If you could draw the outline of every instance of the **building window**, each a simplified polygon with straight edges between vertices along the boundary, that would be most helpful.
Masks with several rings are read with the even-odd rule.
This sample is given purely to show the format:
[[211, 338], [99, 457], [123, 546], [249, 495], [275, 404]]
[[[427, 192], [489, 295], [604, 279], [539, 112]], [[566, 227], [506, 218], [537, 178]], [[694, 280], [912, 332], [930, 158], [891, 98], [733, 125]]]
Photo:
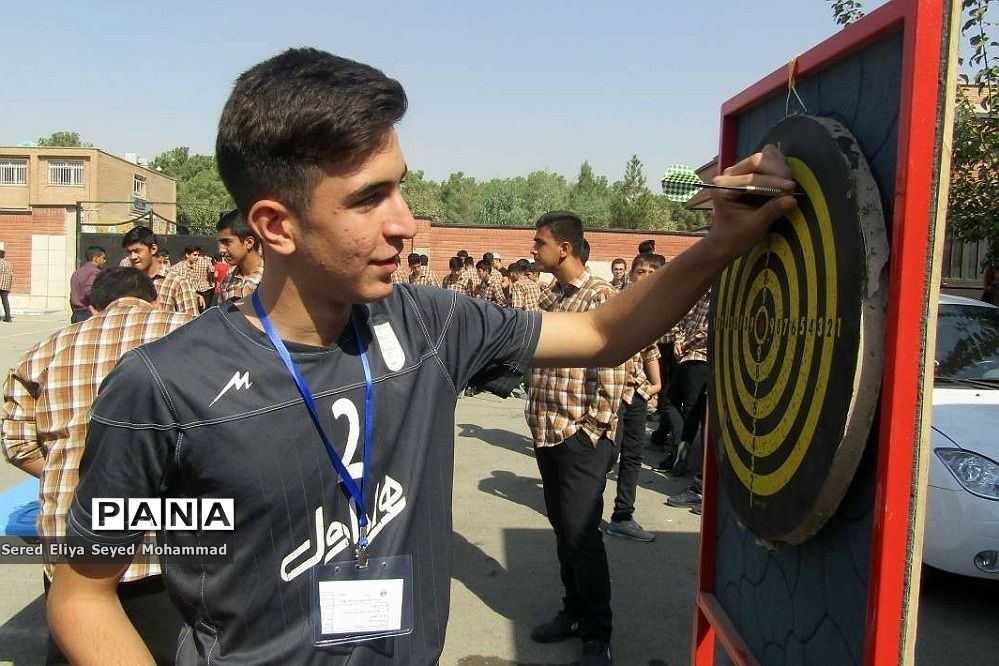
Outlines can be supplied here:
[[0, 185], [27, 185], [27, 159], [0, 159]]
[[83, 186], [84, 166], [83, 161], [53, 161], [49, 163], [49, 184], [56, 186]]
[[146, 190], [146, 179], [144, 176], [134, 175], [133, 182], [133, 196], [144, 199], [147, 199]]

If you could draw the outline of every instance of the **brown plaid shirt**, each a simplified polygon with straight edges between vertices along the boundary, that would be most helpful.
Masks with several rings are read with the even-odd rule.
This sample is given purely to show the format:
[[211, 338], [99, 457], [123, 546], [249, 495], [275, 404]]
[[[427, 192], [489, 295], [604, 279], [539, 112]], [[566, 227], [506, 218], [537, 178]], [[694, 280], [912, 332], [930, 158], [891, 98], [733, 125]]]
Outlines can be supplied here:
[[673, 329], [674, 337], [674, 348], [679, 347], [678, 361], [682, 362], [693, 360], [707, 361], [708, 318], [710, 305], [710, 291], [705, 293]]
[[[106, 310], [90, 319], [61, 329], [28, 351], [16, 369], [10, 371], [4, 386], [3, 431], [2, 449], [8, 461], [25, 461], [44, 456], [44, 465], [40, 483], [39, 535], [48, 538], [65, 537], [66, 519], [79, 478], [79, 465], [84, 449], [90, 409], [101, 383], [125, 352], [165, 335], [193, 318], [186, 314], [163, 311], [138, 298], [126, 297], [112, 302]], [[134, 580], [159, 573], [159, 564], [139, 562], [129, 567], [123, 580]], [[46, 571], [51, 577], [51, 565]]]
[[645, 364], [656, 363], [661, 356], [657, 344], [653, 344], [625, 361], [626, 383], [622, 397], [623, 402], [631, 405], [636, 392], [647, 401], [651, 399], [654, 394], [651, 389], [652, 385], [645, 372]]
[[11, 263], [4, 258], [0, 258], [0, 290], [7, 291], [11, 290], [13, 282], [13, 271]]
[[234, 299], [240, 299], [250, 295], [258, 286], [264, 274], [264, 264], [262, 264], [252, 273], [245, 276], [242, 274], [237, 266], [233, 266], [221, 284], [220, 289], [222, 302]]
[[214, 285], [214, 266], [211, 258], [201, 255], [196, 260], [193, 266], [188, 265], [193, 275], [193, 284], [195, 291], [201, 293], [213, 289]]
[[442, 284], [443, 288], [468, 295], [472, 295], [472, 287], [469, 281], [465, 279], [464, 275], [460, 273], [457, 277], [450, 273], [442, 279]]
[[[602, 435], [613, 440], [616, 432], [618, 413], [626, 381], [625, 368], [624, 364], [611, 368], [533, 368], [528, 402], [524, 410], [536, 447], [554, 446], [571, 437], [582, 427], [595, 445]], [[540, 306], [544, 311], [571, 312], [585, 312], [596, 308], [616, 293], [607, 281], [592, 276], [586, 269], [581, 275], [567, 285], [554, 284], [548, 292], [542, 294]]]
[[409, 271], [405, 268], [400, 266], [393, 272], [391, 276], [391, 280], [392, 284], [396, 284], [407, 283], [409, 280]]
[[511, 308], [534, 311], [540, 311], [541, 290], [538, 285], [528, 278], [521, 278], [512, 284], [510, 289], [511, 293]]
[[161, 309], [173, 312], [181, 312], [196, 316], [200, 313], [197, 297], [193, 284], [193, 277], [189, 269], [171, 270], [161, 267], [159, 274], [153, 278], [158, 295], [158, 304]]
[[409, 282], [414, 285], [420, 285], [437, 287], [441, 287], [442, 283], [441, 279], [436, 272], [431, 269], [427, 268], [425, 270], [421, 271], [419, 275], [410, 275]]
[[484, 282], [479, 279], [473, 287], [472, 296], [474, 297], [492, 302], [502, 306], [507, 302], [501, 288], [495, 285], [490, 281]]

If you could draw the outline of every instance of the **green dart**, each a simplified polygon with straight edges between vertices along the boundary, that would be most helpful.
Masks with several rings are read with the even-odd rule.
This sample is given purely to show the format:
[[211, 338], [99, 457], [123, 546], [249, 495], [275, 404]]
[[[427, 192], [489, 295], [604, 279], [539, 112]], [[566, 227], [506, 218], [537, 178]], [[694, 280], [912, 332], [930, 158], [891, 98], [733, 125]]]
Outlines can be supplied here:
[[703, 182], [692, 168], [685, 165], [671, 165], [666, 170], [661, 182], [664, 196], [669, 200], [675, 202], [686, 202], [699, 190], [703, 188], [722, 189], [740, 191], [753, 195], [769, 197], [782, 196], [790, 194], [798, 195], [798, 192], [789, 193], [779, 188], [762, 186], [723, 186]]

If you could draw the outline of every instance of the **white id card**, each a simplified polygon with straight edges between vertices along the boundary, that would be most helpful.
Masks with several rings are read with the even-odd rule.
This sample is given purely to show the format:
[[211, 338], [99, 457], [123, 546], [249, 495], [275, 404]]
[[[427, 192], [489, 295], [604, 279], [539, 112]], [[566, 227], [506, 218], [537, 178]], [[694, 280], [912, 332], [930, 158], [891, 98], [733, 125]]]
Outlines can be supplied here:
[[407, 555], [385, 558], [370, 558], [366, 567], [359, 567], [354, 561], [315, 566], [311, 575], [313, 604], [312, 619], [315, 646], [319, 647], [364, 641], [411, 633], [413, 626], [413, 578], [411, 557]]

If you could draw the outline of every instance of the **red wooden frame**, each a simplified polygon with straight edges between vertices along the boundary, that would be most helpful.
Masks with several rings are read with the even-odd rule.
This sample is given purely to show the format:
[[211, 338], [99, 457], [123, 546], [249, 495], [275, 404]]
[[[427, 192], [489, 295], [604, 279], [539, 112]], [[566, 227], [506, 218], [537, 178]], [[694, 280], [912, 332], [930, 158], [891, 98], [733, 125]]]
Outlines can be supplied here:
[[[935, 158], [944, 29], [944, 0], [894, 0], [797, 58], [796, 77], [801, 80], [889, 35], [902, 31], [903, 50], [886, 334], [877, 471], [876, 507], [872, 538], [864, 655], [865, 666], [899, 664], [904, 657], [907, 621], [907, 591], [915, 564], [906, 565], [913, 540], [914, 492], [921, 417], [920, 393], [924, 359], [923, 329], [912, 322], [927, 322], [930, 313], [928, 272], [936, 193]], [[714, 595], [718, 468], [712, 455], [704, 456], [704, 505], [699, 554], [699, 569], [691, 662], [696, 666], [713, 664], [716, 638], [732, 660], [741, 666], [758, 664]], [[723, 104], [719, 164], [721, 170], [735, 162], [736, 117], [760, 102], [788, 88], [788, 68], [782, 67]]]

